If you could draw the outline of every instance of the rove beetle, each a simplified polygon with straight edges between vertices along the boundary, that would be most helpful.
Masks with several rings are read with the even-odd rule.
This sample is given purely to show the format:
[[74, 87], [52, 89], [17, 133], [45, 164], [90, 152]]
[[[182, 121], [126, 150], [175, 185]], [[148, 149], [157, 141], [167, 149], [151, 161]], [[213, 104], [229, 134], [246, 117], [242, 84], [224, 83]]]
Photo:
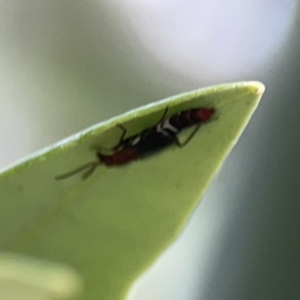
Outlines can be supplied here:
[[[106, 155], [99, 152], [96, 153], [98, 161], [90, 162], [76, 169], [62, 175], [56, 176], [55, 179], [58, 180], [64, 179], [86, 169], [89, 169], [83, 174], [82, 178], [85, 179], [91, 175], [99, 165], [103, 164], [107, 166], [117, 166], [124, 165], [134, 160], [146, 157], [156, 153], [170, 145], [174, 144], [179, 147], [183, 147], [189, 143], [199, 129], [202, 123], [209, 121], [216, 110], [212, 108], [195, 108], [182, 111], [166, 118], [168, 108], [167, 106], [161, 119], [153, 126], [144, 130], [138, 134], [135, 135], [128, 138], [125, 138], [127, 130], [123, 125], [118, 124], [118, 126], [122, 131], [120, 139], [117, 145], [112, 150], [114, 154]], [[196, 126], [194, 130], [184, 142], [180, 142], [177, 135], [183, 130], [193, 126]]]

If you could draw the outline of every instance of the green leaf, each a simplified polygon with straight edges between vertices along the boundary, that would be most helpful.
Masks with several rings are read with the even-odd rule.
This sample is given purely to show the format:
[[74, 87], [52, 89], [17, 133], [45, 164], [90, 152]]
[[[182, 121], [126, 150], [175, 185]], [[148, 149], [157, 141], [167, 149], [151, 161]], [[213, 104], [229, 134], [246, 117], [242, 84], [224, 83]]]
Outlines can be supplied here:
[[[79, 272], [85, 284], [84, 296], [77, 299], [95, 300], [119, 300], [124, 299], [135, 279], [152, 264], [180, 233], [207, 186], [236, 142], [257, 106], [264, 89], [263, 84], [256, 82], [232, 83], [194, 91], [166, 99], [132, 111], [103, 123], [98, 124], [32, 156], [0, 174], [1, 199], [0, 204], [0, 250], [24, 254], [54, 262], [67, 264]], [[128, 130], [128, 136], [138, 133], [143, 129], [153, 125], [160, 119], [167, 105], [169, 109], [168, 115], [193, 107], [214, 107], [216, 111], [213, 120], [202, 126], [190, 143], [184, 149], [173, 146], [153, 156], [135, 161], [125, 166], [106, 168], [102, 165], [88, 180], [82, 181], [79, 174], [61, 181], [55, 181], [54, 177], [95, 159], [95, 148], [110, 148], [118, 142], [121, 133], [116, 124], [123, 124]], [[184, 139], [190, 132], [180, 134], [180, 139]]]
[[0, 299], [11, 300], [19, 299], [26, 300], [50, 300], [54, 298], [57, 299], [70, 299], [75, 295], [79, 295], [82, 291], [83, 284], [79, 275], [71, 268], [57, 264], [48, 263], [27, 257], [26, 256], [14, 255], [2, 253], [0, 256]]

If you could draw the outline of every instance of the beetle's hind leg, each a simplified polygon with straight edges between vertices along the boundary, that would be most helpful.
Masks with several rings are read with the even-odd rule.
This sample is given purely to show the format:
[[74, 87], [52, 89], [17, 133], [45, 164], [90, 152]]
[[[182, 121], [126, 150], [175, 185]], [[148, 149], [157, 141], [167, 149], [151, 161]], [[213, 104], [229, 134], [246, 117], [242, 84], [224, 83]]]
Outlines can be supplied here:
[[201, 125], [202, 124], [198, 124], [191, 134], [188, 137], [184, 142], [180, 142], [180, 140], [179, 140], [177, 135], [175, 138], [175, 143], [177, 146], [182, 148], [188, 144], [197, 132], [199, 129]]

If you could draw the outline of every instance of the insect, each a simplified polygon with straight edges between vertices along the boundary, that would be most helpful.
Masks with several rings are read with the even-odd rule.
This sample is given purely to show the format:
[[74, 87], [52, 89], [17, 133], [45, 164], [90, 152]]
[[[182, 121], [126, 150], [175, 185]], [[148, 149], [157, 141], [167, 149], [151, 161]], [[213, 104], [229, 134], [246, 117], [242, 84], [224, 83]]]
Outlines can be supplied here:
[[[98, 161], [90, 162], [72, 171], [58, 176], [54, 179], [59, 180], [64, 179], [77, 173], [86, 170], [82, 177], [84, 179], [88, 178], [95, 170], [99, 165], [103, 164], [107, 166], [119, 166], [124, 165], [134, 160], [146, 157], [156, 153], [170, 145], [174, 144], [179, 147], [183, 147], [189, 143], [199, 129], [201, 124], [210, 120], [215, 111], [215, 108], [196, 108], [185, 110], [166, 118], [168, 107], [164, 111], [162, 118], [153, 126], [144, 130], [138, 134], [125, 138], [128, 130], [122, 125], [118, 124], [118, 126], [122, 131], [120, 139], [117, 145], [111, 149], [113, 152], [110, 156], [99, 152], [96, 153]], [[178, 135], [181, 131], [195, 125], [196, 127], [184, 142], [180, 142]]]

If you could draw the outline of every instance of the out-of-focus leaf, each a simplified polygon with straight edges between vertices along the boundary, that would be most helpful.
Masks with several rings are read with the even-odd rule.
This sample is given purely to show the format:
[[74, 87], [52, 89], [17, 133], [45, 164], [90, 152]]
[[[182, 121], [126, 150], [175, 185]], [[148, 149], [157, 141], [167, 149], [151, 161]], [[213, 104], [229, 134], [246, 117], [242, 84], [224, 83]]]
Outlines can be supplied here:
[[18, 299], [23, 300], [66, 300], [82, 293], [83, 284], [79, 275], [71, 268], [59, 264], [49, 263], [24, 256], [2, 253], [0, 256], [0, 299], [10, 300], [14, 300]]

